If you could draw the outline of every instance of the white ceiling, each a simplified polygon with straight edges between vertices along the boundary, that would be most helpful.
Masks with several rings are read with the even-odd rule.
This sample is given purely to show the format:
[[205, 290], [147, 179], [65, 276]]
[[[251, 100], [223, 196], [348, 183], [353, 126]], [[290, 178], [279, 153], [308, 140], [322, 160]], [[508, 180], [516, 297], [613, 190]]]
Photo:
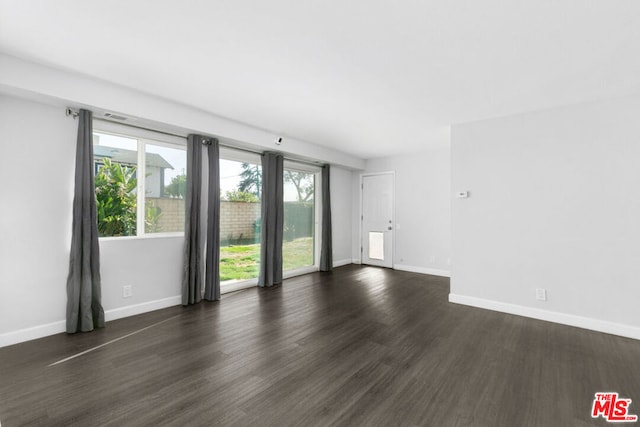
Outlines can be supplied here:
[[446, 143], [450, 124], [634, 93], [640, 91], [640, 0], [407, 0], [403, 1], [359, 0], [262, 0], [169, 1], [113, 0], [97, 2], [82, 0], [32, 1], [0, 0], [0, 52], [82, 73], [176, 101], [287, 136], [338, 149], [365, 158], [415, 151]]

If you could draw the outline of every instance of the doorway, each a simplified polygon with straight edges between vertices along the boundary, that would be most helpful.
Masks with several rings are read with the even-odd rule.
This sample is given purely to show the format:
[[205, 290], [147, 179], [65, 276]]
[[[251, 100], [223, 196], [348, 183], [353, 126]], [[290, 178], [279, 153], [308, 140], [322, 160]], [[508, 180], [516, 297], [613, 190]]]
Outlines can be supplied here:
[[393, 267], [394, 212], [394, 172], [386, 172], [377, 174], [363, 175], [361, 182], [362, 196], [361, 213], [361, 249], [362, 253], [361, 262], [365, 264], [389, 268]]

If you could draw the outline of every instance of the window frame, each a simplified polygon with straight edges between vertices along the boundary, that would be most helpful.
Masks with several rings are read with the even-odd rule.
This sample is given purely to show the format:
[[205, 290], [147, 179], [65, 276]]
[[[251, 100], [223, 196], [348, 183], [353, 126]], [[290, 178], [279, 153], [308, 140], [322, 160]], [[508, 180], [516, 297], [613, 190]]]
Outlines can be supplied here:
[[[154, 233], [146, 232], [145, 227], [146, 202], [145, 197], [146, 193], [146, 148], [147, 144], [154, 146], [184, 150], [186, 159], [187, 143], [186, 138], [179, 137], [155, 132], [148, 130], [101, 120], [98, 121], [94, 120], [93, 125], [93, 133], [103, 134], [131, 139], [135, 139], [137, 143], [136, 147], [137, 151], [137, 177], [143, 176], [145, 179], [138, 179], [136, 190], [136, 236], [109, 236], [99, 237], [99, 240], [104, 241], [127, 240], [157, 238], [178, 237], [184, 237], [184, 231], [164, 232], [158, 232]], [[184, 166], [187, 174], [190, 172]]]
[[[219, 160], [223, 160], [232, 161], [240, 163], [247, 163], [261, 165], [262, 154], [241, 149], [231, 148], [233, 147], [220, 146], [219, 155]], [[233, 281], [235, 280], [221, 281], [220, 283], [221, 293], [228, 293], [257, 286], [258, 281], [258, 277], [248, 279]]]

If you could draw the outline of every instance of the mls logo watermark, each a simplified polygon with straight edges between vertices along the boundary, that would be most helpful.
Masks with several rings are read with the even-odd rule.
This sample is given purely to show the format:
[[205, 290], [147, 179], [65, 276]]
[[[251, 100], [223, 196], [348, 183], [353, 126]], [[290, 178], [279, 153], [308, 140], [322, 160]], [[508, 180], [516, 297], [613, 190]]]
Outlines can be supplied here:
[[639, 419], [637, 415], [629, 414], [629, 407], [632, 401], [631, 399], [625, 398], [620, 398], [617, 392], [597, 392], [593, 402], [591, 417], [594, 418], [602, 417], [609, 422], [635, 422]]

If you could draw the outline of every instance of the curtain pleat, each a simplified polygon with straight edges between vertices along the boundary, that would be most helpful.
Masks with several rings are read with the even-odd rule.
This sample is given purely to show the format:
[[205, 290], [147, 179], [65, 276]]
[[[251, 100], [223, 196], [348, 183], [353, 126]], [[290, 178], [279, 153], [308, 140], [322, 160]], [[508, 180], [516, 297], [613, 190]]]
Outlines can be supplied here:
[[220, 249], [220, 182], [219, 159], [219, 144], [218, 140], [212, 139], [207, 147], [208, 159], [208, 189], [207, 242], [205, 288], [205, 300], [214, 301], [220, 300], [220, 276], [219, 271]]
[[322, 219], [321, 242], [320, 271], [333, 271], [332, 241], [331, 205], [330, 190], [330, 168], [329, 164], [325, 164], [322, 168]]
[[262, 213], [260, 269], [258, 281], [258, 287], [268, 287], [282, 283], [282, 268], [283, 217], [284, 213], [283, 190], [283, 157], [280, 153], [265, 152], [262, 157]]
[[78, 122], [73, 209], [72, 230], [69, 271], [67, 283], [66, 331], [70, 333], [91, 331], [95, 328], [104, 327], [104, 312], [101, 302], [101, 283], [96, 204], [94, 181], [93, 143], [92, 120], [92, 112], [87, 110], [79, 110]]
[[185, 238], [183, 264], [182, 297], [182, 305], [186, 305], [198, 303], [202, 299], [203, 277], [202, 245], [203, 231], [200, 221], [202, 182], [202, 143], [203, 137], [198, 135], [189, 135], [187, 142], [187, 176], [185, 202]]

